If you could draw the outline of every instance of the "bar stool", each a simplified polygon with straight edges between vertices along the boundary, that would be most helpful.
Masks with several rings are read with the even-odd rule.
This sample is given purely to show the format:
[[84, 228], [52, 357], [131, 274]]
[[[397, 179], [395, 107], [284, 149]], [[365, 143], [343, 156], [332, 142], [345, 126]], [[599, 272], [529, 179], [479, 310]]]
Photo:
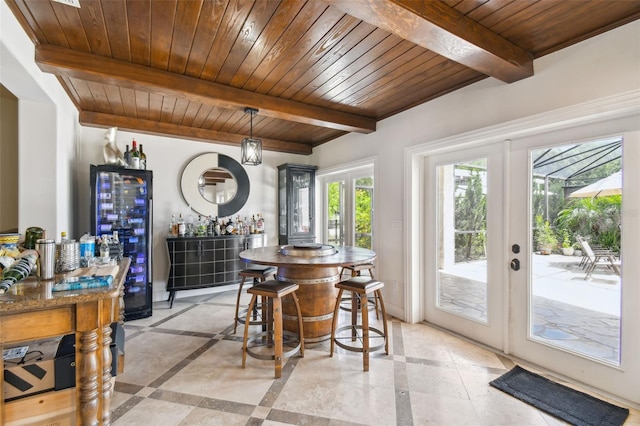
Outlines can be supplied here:
[[[380, 289], [384, 287], [384, 283], [367, 277], [353, 277], [349, 279], [336, 284], [339, 291], [337, 296], [332, 325], [330, 356], [332, 357], [334, 352], [334, 344], [346, 350], [363, 353], [363, 371], [369, 371], [369, 353], [384, 348], [387, 355], [389, 354], [388, 345], [388, 334], [387, 317], [383, 299]], [[368, 303], [360, 303], [361, 307], [362, 325], [357, 324], [357, 310], [358, 298], [368, 298], [372, 293], [380, 303], [384, 331], [369, 326], [368, 311]], [[351, 324], [337, 328], [338, 314], [340, 307], [340, 302], [344, 291], [348, 291], [352, 293]], [[339, 340], [351, 339], [352, 343], [359, 339], [362, 343], [361, 346], [346, 344]], [[378, 345], [370, 346], [370, 338], [382, 338], [383, 342]], [[350, 329], [351, 335], [346, 337], [338, 335], [342, 332]], [[357, 334], [359, 329], [362, 333], [362, 335]]]
[[[343, 281], [343, 275], [345, 271], [349, 271], [351, 277], [361, 276], [362, 271], [368, 271], [368, 274], [371, 279], [375, 278], [373, 273], [374, 265], [371, 263], [364, 263], [366, 264], [351, 265], [342, 267], [340, 274], [340, 280]], [[379, 319], [378, 310], [379, 312], [379, 304], [377, 299], [374, 294], [374, 296], [372, 299], [368, 298], [368, 302], [372, 304], [375, 308], [376, 319]], [[344, 306], [344, 302], [348, 302], [351, 298], [347, 297], [342, 299], [341, 304], [341, 309], [347, 311], [351, 311], [351, 308], [347, 306]]]
[[370, 277], [374, 280], [374, 272], [373, 274], [374, 265], [371, 263], [364, 263], [366, 264], [351, 265], [342, 267], [340, 275], [341, 281], [346, 270], [351, 272], [351, 277], [360, 276], [362, 271], [368, 271]]
[[[244, 313], [244, 310], [241, 317], [239, 314], [239, 308], [242, 291], [245, 280], [249, 278], [253, 278], [253, 285], [256, 285], [267, 280], [268, 276], [275, 275], [277, 268], [272, 266], [253, 265], [253, 266], [242, 270], [239, 274], [242, 279], [239, 285], [235, 312], [233, 333], [236, 333], [238, 322], [245, 324]], [[257, 306], [254, 310], [254, 320], [249, 323], [251, 325], [258, 325], [263, 323], [257, 320]]]
[[[302, 315], [296, 291], [300, 287], [295, 283], [273, 280], [268, 280], [252, 287], [248, 291], [252, 296], [247, 312], [246, 324], [250, 322], [250, 317], [258, 296], [263, 297], [263, 302], [269, 305], [273, 309], [268, 309], [267, 330], [255, 334], [249, 339], [248, 326], [244, 329], [242, 367], [245, 368], [247, 354], [255, 358], [275, 361], [275, 378], [280, 378], [282, 374], [282, 363], [283, 357], [289, 357], [299, 351], [301, 356], [304, 357], [304, 343]], [[295, 304], [298, 322], [298, 344], [290, 350], [284, 353], [283, 335], [296, 336], [296, 334], [287, 330], [283, 330], [282, 298], [287, 295], [291, 296]], [[258, 353], [252, 349], [265, 344], [250, 347], [249, 343], [256, 342], [266, 337], [267, 345], [273, 345], [273, 354]]]

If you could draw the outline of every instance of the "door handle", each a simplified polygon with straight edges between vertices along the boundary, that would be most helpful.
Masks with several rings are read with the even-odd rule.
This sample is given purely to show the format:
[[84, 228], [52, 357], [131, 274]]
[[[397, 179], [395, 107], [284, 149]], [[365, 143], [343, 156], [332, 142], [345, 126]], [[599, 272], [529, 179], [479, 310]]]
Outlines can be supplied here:
[[520, 269], [520, 263], [519, 259], [515, 258], [517, 259], [512, 259], [510, 263], [510, 266], [512, 270], [517, 271]]

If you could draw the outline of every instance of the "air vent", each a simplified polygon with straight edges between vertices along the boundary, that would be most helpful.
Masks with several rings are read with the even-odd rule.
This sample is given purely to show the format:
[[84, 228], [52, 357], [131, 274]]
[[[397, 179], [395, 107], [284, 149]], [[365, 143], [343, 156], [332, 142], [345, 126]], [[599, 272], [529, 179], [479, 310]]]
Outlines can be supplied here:
[[53, 0], [59, 3], [71, 6], [78, 8], [80, 8], [80, 0]]

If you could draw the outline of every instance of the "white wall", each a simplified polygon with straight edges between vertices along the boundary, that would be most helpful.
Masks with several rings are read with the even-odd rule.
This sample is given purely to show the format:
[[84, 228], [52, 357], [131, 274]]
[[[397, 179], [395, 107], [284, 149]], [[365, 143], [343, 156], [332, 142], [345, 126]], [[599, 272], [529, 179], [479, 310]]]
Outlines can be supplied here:
[[0, 3], [0, 82], [18, 98], [18, 128], [19, 148], [18, 171], [13, 180], [2, 184], [17, 186], [19, 191], [18, 224], [19, 232], [23, 233], [30, 226], [40, 226], [46, 229], [49, 237], [58, 236], [61, 231], [71, 229], [76, 212], [72, 209], [74, 196], [72, 174], [72, 166], [75, 160], [75, 133], [78, 121], [76, 109], [54, 76], [40, 72], [34, 61], [34, 45], [26, 35], [5, 3]]
[[412, 230], [398, 229], [397, 221], [405, 219], [405, 149], [467, 132], [472, 132], [553, 110], [640, 89], [640, 20], [534, 61], [535, 76], [512, 84], [507, 84], [490, 78], [409, 110], [378, 123], [377, 131], [368, 135], [350, 134], [315, 148], [311, 162], [319, 166], [320, 170], [372, 156], [377, 158], [376, 203], [377, 220], [376, 235], [378, 259], [377, 277], [386, 282], [398, 281], [397, 291], [392, 291], [388, 285], [385, 289], [385, 300], [391, 313], [405, 319], [405, 246], [405, 234]]

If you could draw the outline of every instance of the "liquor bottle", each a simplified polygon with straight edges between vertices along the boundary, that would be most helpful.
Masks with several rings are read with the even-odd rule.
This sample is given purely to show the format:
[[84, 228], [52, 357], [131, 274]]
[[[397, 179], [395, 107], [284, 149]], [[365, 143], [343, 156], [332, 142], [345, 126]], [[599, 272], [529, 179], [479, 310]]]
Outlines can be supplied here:
[[250, 233], [252, 234], [256, 233], [256, 224], [255, 213], [252, 217], [250, 224]]
[[126, 150], [124, 154], [124, 158], [126, 165], [126, 167], [131, 167], [131, 151], [129, 150], [129, 146], [127, 143], [126, 148]]
[[209, 216], [207, 222], [207, 236], [214, 236], [214, 224], [211, 216]]
[[175, 214], [172, 214], [171, 218], [171, 222], [169, 226], [169, 235], [173, 237], [175, 237], [178, 235], [177, 222], [175, 216]]
[[100, 246], [100, 258], [103, 263], [106, 263], [109, 259], [110, 256], [109, 245], [107, 241], [107, 237], [105, 234], [102, 238]]
[[140, 144], [139, 156], [140, 156], [139, 164], [139, 168], [143, 170], [146, 170], [147, 167], [146, 162], [146, 155], [143, 151], [143, 146], [144, 145]]
[[217, 215], [214, 222], [214, 235], [217, 236], [221, 235], [221, 228]]
[[186, 225], [182, 215], [182, 213], [180, 213], [178, 221], [178, 236], [181, 237], [185, 237], [186, 231]]
[[131, 161], [131, 168], [134, 169], [139, 169], [140, 167], [140, 154], [137, 147], [137, 143], [135, 139], [134, 138], [132, 142]]

